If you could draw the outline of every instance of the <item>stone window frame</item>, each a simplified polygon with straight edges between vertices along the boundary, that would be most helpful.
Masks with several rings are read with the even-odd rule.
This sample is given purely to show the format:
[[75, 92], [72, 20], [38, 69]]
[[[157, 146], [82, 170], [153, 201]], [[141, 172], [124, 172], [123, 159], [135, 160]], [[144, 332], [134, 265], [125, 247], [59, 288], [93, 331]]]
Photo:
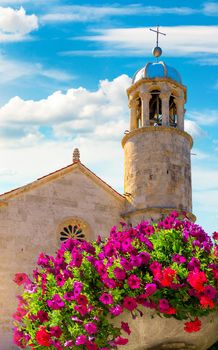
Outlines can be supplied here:
[[[58, 226], [57, 233], [57, 239], [59, 243], [59, 244], [65, 241], [64, 237], [68, 238], [72, 237], [73, 239], [86, 240], [90, 240], [90, 227], [88, 223], [83, 219], [80, 217], [74, 216], [63, 219], [61, 222]], [[74, 234], [74, 230], [73, 228], [76, 226], [82, 229], [82, 232], [78, 234], [78, 229]], [[70, 231], [70, 225], [72, 227], [72, 234]], [[60, 233], [64, 232], [63, 233], [63, 234]]]

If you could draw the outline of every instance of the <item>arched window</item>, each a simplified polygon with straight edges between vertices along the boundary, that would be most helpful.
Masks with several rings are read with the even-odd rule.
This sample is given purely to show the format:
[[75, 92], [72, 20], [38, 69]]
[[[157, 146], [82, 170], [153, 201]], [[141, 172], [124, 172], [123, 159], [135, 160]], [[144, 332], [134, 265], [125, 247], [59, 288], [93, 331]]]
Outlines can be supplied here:
[[156, 90], [152, 90], [154, 91], [151, 91], [151, 98], [149, 104], [149, 115], [150, 125], [155, 125], [153, 126], [162, 125], [162, 103], [160, 97], [160, 91]]
[[169, 125], [173, 127], [177, 127], [177, 111], [176, 104], [174, 98], [174, 96], [172, 95], [170, 96], [169, 105]]
[[89, 226], [81, 219], [77, 218], [73, 218], [67, 220], [59, 226], [59, 240], [63, 242], [70, 238], [76, 239], [81, 241], [89, 238]]

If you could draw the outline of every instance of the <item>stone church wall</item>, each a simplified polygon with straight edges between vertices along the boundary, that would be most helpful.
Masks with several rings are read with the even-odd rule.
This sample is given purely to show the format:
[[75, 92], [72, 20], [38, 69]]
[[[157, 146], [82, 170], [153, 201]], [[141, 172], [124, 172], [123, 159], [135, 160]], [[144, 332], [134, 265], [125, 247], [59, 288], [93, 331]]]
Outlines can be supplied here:
[[35, 267], [38, 254], [43, 251], [49, 254], [54, 254], [59, 245], [60, 224], [66, 220], [72, 218], [79, 218], [85, 221], [89, 227], [89, 239], [94, 239], [99, 234], [106, 236], [109, 232], [111, 226], [119, 222], [120, 218], [119, 214], [122, 210], [122, 197], [118, 198], [97, 184], [86, 175], [77, 170], [43, 184], [36, 188], [31, 189], [8, 200], [8, 206], [0, 207], [0, 307], [1, 311], [0, 324], [0, 350], [8, 350], [17, 349], [12, 345], [11, 320], [11, 316], [16, 307], [16, 301], [15, 297], [19, 292], [12, 280], [15, 273], [20, 272], [31, 273]]

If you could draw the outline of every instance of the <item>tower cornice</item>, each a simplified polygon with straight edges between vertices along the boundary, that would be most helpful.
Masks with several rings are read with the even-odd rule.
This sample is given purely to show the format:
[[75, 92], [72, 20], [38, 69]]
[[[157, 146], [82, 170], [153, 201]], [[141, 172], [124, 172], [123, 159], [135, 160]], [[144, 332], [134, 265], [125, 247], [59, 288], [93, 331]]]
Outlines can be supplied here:
[[124, 148], [125, 145], [128, 140], [134, 136], [140, 134], [150, 132], [162, 132], [175, 133], [182, 136], [188, 140], [190, 144], [190, 149], [192, 148], [193, 144], [193, 140], [191, 136], [191, 135], [184, 131], [182, 131], [176, 128], [171, 127], [157, 126], [151, 126], [147, 127], [142, 127], [131, 131], [123, 137], [122, 142], [122, 147]]
[[167, 77], [159, 78], [161, 77], [158, 77], [154, 78], [143, 78], [133, 84], [127, 89], [127, 94], [129, 98], [130, 94], [135, 92], [140, 86], [145, 84], [145, 81], [147, 86], [147, 91], [149, 91], [149, 82], [151, 85], [151, 89], [152, 89], [154, 84], [158, 85], [165, 82], [172, 84], [170, 85], [175, 85], [175, 88], [178, 87], [182, 89], [184, 93], [184, 97], [186, 102], [187, 88], [183, 84], [179, 84], [178, 82]]

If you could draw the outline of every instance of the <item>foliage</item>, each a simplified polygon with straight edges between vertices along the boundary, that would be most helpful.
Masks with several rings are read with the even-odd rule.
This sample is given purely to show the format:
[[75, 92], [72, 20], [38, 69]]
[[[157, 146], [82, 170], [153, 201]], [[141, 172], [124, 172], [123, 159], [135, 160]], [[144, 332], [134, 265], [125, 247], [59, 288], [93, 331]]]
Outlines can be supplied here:
[[[103, 350], [115, 348], [119, 345], [125, 345], [129, 339], [122, 337], [122, 332], [131, 333], [128, 323], [122, 322], [119, 328], [111, 324], [111, 319], [121, 314], [124, 310], [128, 310], [134, 318], [141, 315], [143, 308], [153, 308], [158, 315], [179, 320], [185, 320], [184, 331], [189, 333], [199, 331], [201, 327], [200, 317], [208, 314], [216, 309], [218, 305], [218, 267], [216, 263], [218, 254], [218, 245], [205, 233], [201, 227], [191, 222], [187, 218], [179, 219], [178, 214], [174, 212], [158, 224], [143, 222], [133, 228], [128, 228], [123, 222], [121, 230], [113, 227], [106, 242], [102, 241], [100, 237], [94, 242], [78, 241], [70, 239], [62, 244], [55, 257], [49, 256], [41, 253], [37, 261], [38, 267], [33, 273], [32, 281], [26, 274], [19, 273], [15, 275], [15, 282], [19, 285], [24, 285], [24, 293], [18, 297], [19, 304], [16, 312], [13, 316], [15, 321], [14, 342], [21, 348], [61, 350], [66, 349], [74, 349]], [[216, 243], [218, 237], [218, 233], [214, 232], [213, 236]]]

